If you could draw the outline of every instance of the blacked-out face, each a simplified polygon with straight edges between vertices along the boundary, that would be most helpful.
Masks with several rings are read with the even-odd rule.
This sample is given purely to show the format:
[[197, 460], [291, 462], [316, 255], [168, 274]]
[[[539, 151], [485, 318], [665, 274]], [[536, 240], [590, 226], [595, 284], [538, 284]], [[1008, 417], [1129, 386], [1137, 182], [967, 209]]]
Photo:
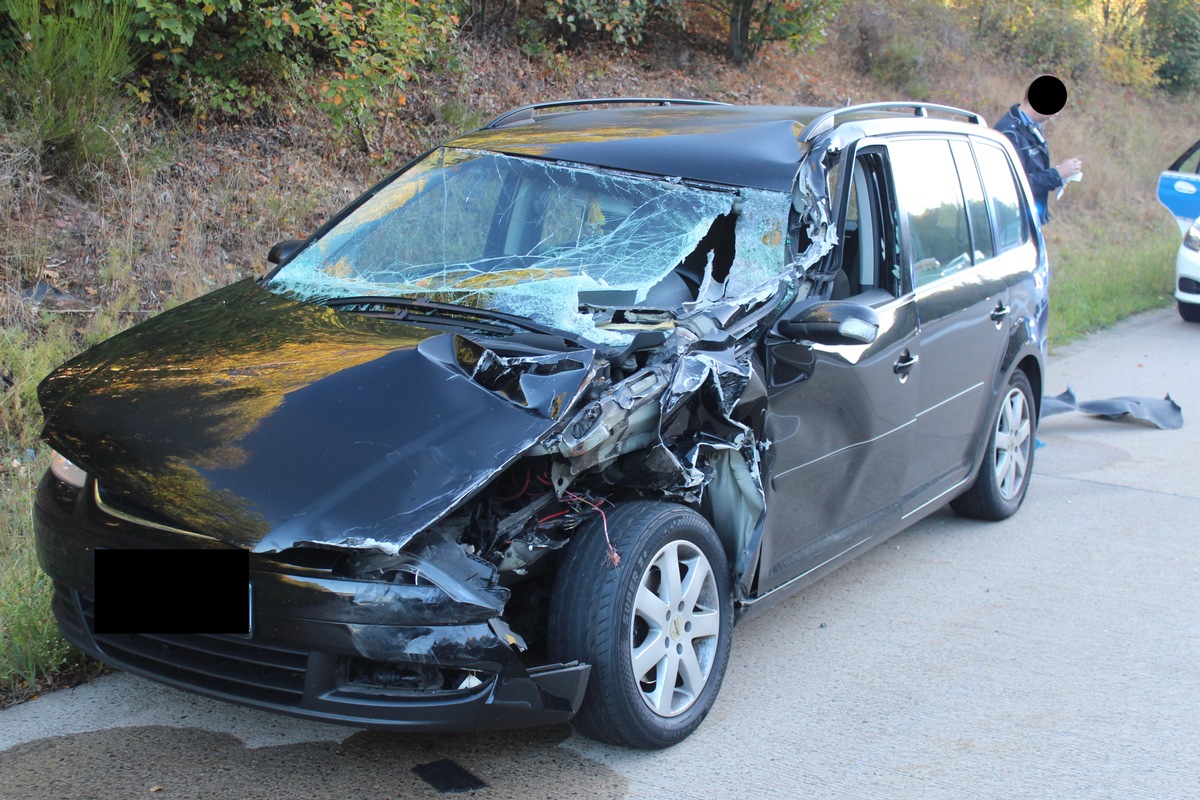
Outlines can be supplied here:
[[1028, 115], [1036, 122], [1044, 122], [1061, 111], [1065, 105], [1067, 98], [1067, 91], [1064, 83], [1056, 77], [1051, 75], [1042, 75], [1032, 81], [1026, 93], [1026, 104], [1032, 112]]

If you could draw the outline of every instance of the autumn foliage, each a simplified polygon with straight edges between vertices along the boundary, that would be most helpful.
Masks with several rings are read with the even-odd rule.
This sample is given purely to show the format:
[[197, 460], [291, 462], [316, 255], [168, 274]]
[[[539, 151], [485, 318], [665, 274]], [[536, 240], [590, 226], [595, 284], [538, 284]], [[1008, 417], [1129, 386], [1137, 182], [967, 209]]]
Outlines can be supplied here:
[[[321, 0], [302, 2], [258, 3], [239, 0], [135, 0], [136, 39], [150, 50], [151, 69], [141, 88], [144, 101], [155, 91], [195, 115], [242, 116], [294, 90], [313, 66], [331, 66], [317, 86], [317, 99], [339, 128], [354, 125], [368, 150], [376, 147], [381, 135], [370, 128], [386, 123], [395, 107], [403, 105], [406, 85], [422, 65], [438, 61], [455, 35], [459, 21], [454, 0], [380, 0], [376, 2]], [[380, 115], [384, 122], [367, 121], [368, 115]]]

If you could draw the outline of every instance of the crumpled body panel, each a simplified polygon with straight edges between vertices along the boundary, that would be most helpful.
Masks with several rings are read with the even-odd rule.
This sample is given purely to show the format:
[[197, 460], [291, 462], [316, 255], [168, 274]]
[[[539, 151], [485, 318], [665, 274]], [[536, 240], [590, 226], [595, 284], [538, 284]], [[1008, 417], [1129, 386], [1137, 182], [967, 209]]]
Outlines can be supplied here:
[[[305, 540], [394, 551], [519, 456], [554, 424], [554, 418], [515, 404], [473, 380], [454, 360], [453, 334], [350, 315], [282, 298], [246, 282], [212, 294], [116, 337], [77, 358], [48, 378], [41, 392], [46, 411], [45, 439], [94, 475], [104, 490], [133, 498], [178, 527], [261, 552], [280, 551]], [[584, 350], [566, 369], [543, 377], [542, 394], [570, 404], [585, 379], [591, 354]]]

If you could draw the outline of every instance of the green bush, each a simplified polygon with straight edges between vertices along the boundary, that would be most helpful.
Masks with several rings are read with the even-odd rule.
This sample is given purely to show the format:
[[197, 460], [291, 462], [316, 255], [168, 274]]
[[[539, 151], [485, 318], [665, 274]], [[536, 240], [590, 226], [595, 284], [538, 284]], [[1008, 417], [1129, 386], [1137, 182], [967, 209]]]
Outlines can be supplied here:
[[826, 26], [841, 7], [843, 0], [705, 0], [704, 4], [728, 22], [728, 55], [736, 64], [745, 64], [752, 60], [766, 43], [776, 41], [786, 42], [795, 49], [800, 50], [816, 45], [823, 40]]
[[307, 4], [299, 9], [290, 3], [244, 3], [239, 0], [136, 0], [134, 19], [137, 39], [146, 50], [149, 81], [144, 79], [139, 96], [146, 102], [156, 93], [169, 99], [181, 110], [205, 118], [211, 115], [244, 116], [266, 105], [273, 96], [272, 85], [289, 76], [286, 64], [311, 41], [313, 12]]
[[249, 115], [286, 96], [305, 82], [315, 65], [324, 75], [316, 90], [318, 103], [340, 131], [350, 128], [356, 132], [365, 151], [380, 155], [386, 148], [390, 124], [406, 101], [405, 88], [421, 66], [453, 64], [448, 54], [459, 23], [456, 0], [429, 0], [419, 3], [408, 0], [316, 0], [262, 4], [230, 0], [137, 0], [137, 38], [149, 48], [150, 77], [144, 80], [139, 96], [148, 102], [156, 92], [171, 99], [181, 111], [203, 118], [213, 115], [232, 117]]
[[1157, 74], [1166, 86], [1174, 90], [1187, 90], [1200, 87], [1200, 5], [1193, 0], [1146, 0], [1145, 24], [1150, 53], [1163, 60]]
[[120, 87], [120, 81], [131, 72], [133, 61], [130, 53], [131, 7], [123, 0], [76, 0], [55, 13], [45, 11], [40, 0], [8, 0], [0, 5], [7, 13], [16, 41], [13, 52], [6, 57], [0, 72], [8, 89], [5, 113], [12, 119], [26, 119], [35, 131], [43, 170], [84, 186], [90, 181], [89, 170], [119, 155], [130, 106]]
[[546, 18], [555, 21], [568, 36], [590, 26], [595, 30], [603, 33], [619, 44], [639, 44], [644, 37], [646, 27], [655, 16], [661, 14], [678, 14], [679, 0], [545, 0]]
[[1057, 8], [1052, 6], [1032, 11], [1024, 18], [1016, 22], [1017, 27], [1012, 33], [1012, 42], [1015, 53], [1033, 71], [1050, 73], [1077, 80], [1082, 79], [1095, 69], [1097, 38], [1090, 21], [1069, 8]]
[[1128, 87], [1143, 95], [1149, 94], [1162, 82], [1159, 73], [1166, 59], [1153, 57], [1142, 46], [1123, 47], [1106, 43], [1100, 43], [1098, 53], [1098, 68], [1105, 79], [1117, 85]]
[[447, 66], [447, 56], [459, 22], [455, 3], [444, 0], [426, 0], [418, 4], [394, 0], [376, 3], [312, 0], [313, 34], [326, 50], [335, 68], [318, 88], [319, 103], [340, 130], [352, 125], [366, 152], [378, 158], [386, 155], [389, 127], [407, 100], [405, 87], [415, 79], [418, 65], [437, 63]]
[[877, 52], [873, 53], [869, 63], [869, 74], [879, 83], [898, 89], [904, 97], [915, 100], [926, 100], [930, 93], [930, 84], [926, 44], [922, 40], [909, 38], [893, 34]]

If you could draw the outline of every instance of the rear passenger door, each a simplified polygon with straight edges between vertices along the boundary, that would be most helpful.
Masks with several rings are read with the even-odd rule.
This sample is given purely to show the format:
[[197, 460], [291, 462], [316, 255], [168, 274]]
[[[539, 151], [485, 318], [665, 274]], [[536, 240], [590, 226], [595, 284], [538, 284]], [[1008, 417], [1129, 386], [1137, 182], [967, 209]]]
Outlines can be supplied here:
[[965, 138], [912, 138], [895, 139], [889, 144], [906, 256], [914, 277], [917, 313], [921, 330], [920, 380], [916, 414], [916, 443], [908, 466], [920, 489], [904, 513], [909, 516], [953, 490], [967, 478], [977, 458], [979, 436], [986, 426], [996, 378], [1009, 335], [1010, 315], [1007, 268], [997, 257], [987, 200], [971, 146]]

